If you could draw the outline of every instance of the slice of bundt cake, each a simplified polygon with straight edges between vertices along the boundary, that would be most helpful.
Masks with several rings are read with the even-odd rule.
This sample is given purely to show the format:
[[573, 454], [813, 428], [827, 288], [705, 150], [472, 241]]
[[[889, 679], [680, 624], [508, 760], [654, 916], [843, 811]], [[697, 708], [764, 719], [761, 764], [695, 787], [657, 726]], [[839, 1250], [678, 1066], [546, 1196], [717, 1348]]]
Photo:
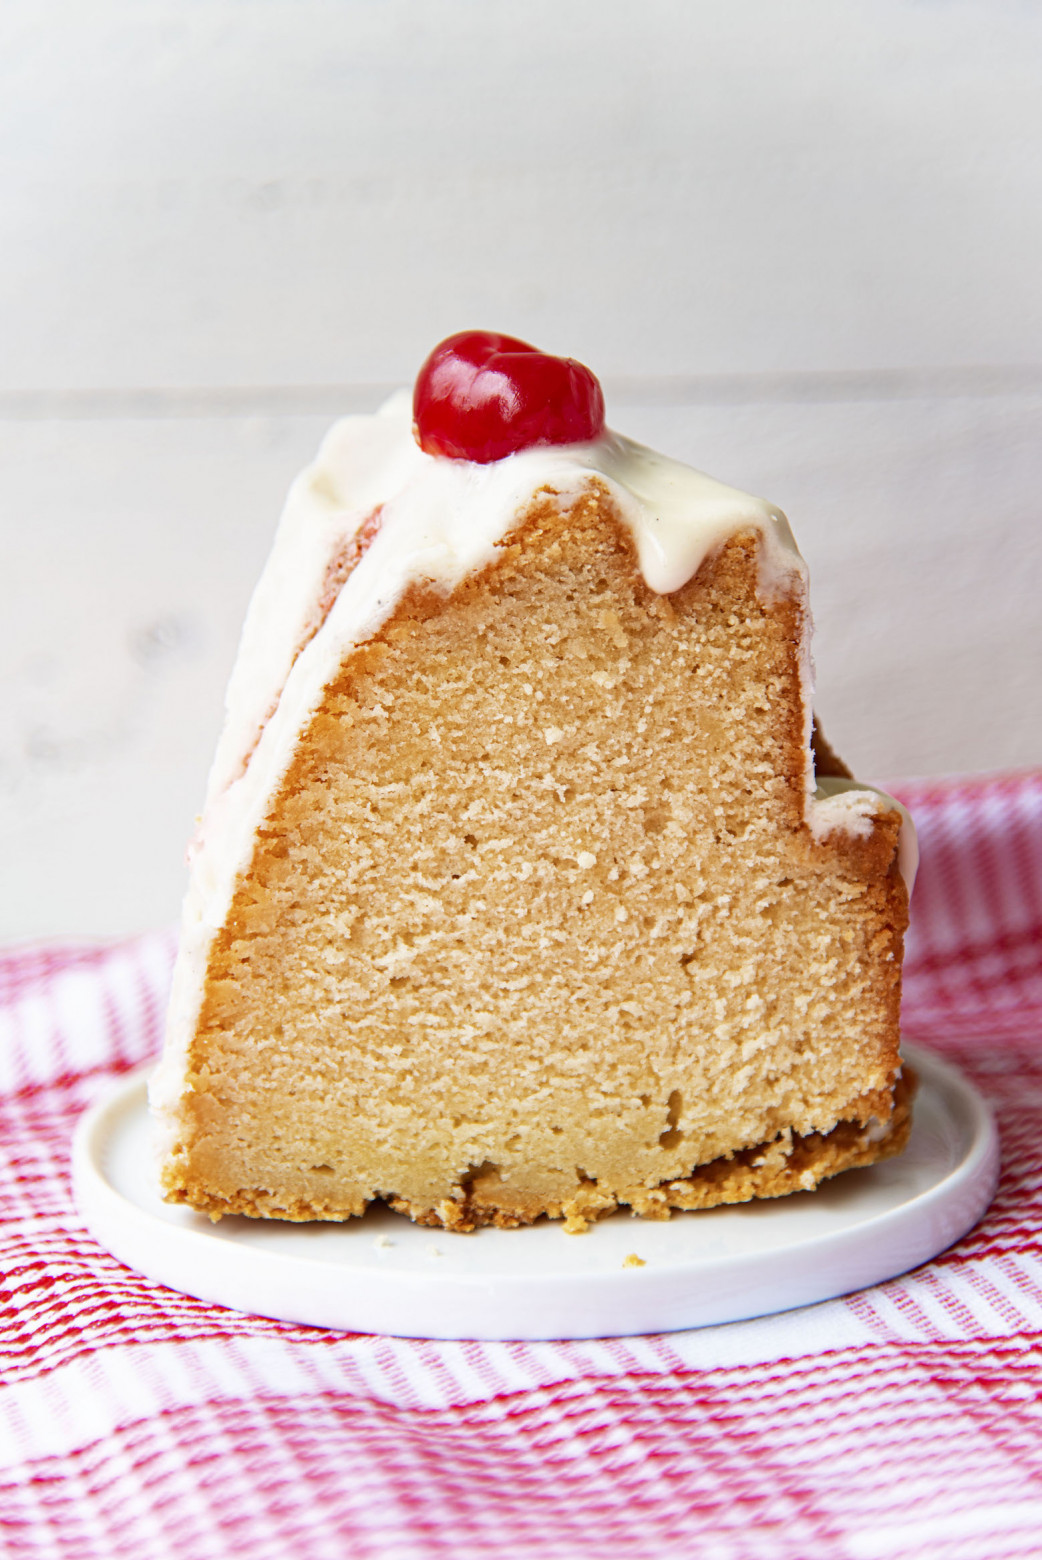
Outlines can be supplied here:
[[649, 1216], [795, 1191], [900, 1150], [910, 1119], [898, 1052], [899, 972], [915, 837], [896, 802], [854, 782], [812, 730], [805, 569], [780, 511], [605, 431], [599, 389], [588, 371], [505, 338], [469, 333], [439, 347], [420, 374], [414, 411], [398, 398], [377, 416], [340, 422], [295, 487], [248, 616], [191, 873], [164, 1058], [151, 1089], [163, 1134], [163, 1190], [208, 1214], [344, 1220], [380, 1197], [415, 1219], [456, 1229], [564, 1216], [570, 1229], [621, 1204]]

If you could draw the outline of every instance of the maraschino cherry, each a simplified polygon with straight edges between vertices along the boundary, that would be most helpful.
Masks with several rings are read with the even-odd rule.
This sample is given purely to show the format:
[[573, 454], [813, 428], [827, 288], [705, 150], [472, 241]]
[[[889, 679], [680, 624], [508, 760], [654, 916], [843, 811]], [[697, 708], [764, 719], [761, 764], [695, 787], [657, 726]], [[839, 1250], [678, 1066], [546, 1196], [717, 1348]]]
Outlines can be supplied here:
[[577, 361], [545, 354], [520, 339], [485, 331], [464, 331], [446, 338], [430, 354], [417, 376], [413, 402], [415, 435], [422, 449], [430, 454], [487, 464], [533, 446], [571, 444], [597, 439], [604, 430], [604, 400], [600, 384], [591, 371]]

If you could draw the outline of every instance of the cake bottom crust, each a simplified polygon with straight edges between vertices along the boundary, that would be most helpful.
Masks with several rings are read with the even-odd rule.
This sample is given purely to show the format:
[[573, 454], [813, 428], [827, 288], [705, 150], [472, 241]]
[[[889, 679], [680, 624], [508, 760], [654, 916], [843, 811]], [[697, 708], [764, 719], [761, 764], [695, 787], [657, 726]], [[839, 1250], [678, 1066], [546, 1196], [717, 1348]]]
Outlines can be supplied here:
[[[783, 1196], [813, 1189], [822, 1182], [846, 1170], [865, 1167], [899, 1154], [907, 1144], [912, 1120], [911, 1106], [917, 1084], [913, 1070], [906, 1064], [894, 1087], [892, 1112], [885, 1120], [843, 1119], [828, 1133], [790, 1134], [696, 1167], [689, 1176], [650, 1188], [639, 1186], [609, 1190], [592, 1181], [580, 1188], [576, 1196], [562, 1203], [526, 1195], [503, 1185], [496, 1174], [476, 1174], [468, 1181], [463, 1198], [442, 1200], [435, 1208], [420, 1207], [394, 1195], [386, 1198], [387, 1205], [422, 1225], [464, 1234], [483, 1226], [514, 1229], [545, 1217], [563, 1220], [566, 1232], [581, 1233], [594, 1221], [625, 1205], [641, 1217], [664, 1220], [674, 1211], [689, 1211]], [[364, 1204], [353, 1210], [295, 1200], [283, 1202], [270, 1192], [244, 1189], [225, 1200], [205, 1190], [187, 1186], [168, 1189], [168, 1200], [187, 1203], [215, 1220], [230, 1214], [299, 1222], [341, 1220], [364, 1212]]]
[[905, 1064], [901, 1078], [895, 1083], [893, 1113], [878, 1127], [864, 1125], [861, 1120], [840, 1121], [828, 1134], [789, 1135], [695, 1167], [690, 1176], [651, 1188], [635, 1187], [609, 1193], [593, 1182], [565, 1204], [497, 1198], [496, 1187], [476, 1178], [463, 1202], [445, 1201], [435, 1211], [415, 1209], [402, 1199], [388, 1199], [391, 1207], [410, 1216], [417, 1223], [466, 1233], [484, 1225], [513, 1229], [543, 1216], [563, 1219], [566, 1232], [581, 1233], [593, 1221], [627, 1205], [640, 1217], [664, 1220], [674, 1211], [690, 1211], [755, 1200], [783, 1197], [799, 1191], [807, 1191], [847, 1169], [862, 1168], [898, 1154], [906, 1147], [911, 1128], [911, 1105], [917, 1085], [914, 1072]]

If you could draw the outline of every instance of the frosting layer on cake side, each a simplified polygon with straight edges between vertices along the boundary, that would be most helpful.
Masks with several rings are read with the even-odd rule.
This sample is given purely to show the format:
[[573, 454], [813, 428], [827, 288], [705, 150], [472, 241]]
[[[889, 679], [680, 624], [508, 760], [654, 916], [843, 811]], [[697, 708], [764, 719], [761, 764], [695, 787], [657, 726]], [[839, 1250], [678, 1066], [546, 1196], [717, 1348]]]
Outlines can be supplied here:
[[917, 837], [913, 821], [904, 805], [879, 788], [855, 779], [836, 776], [822, 776], [817, 779], [807, 812], [807, 821], [813, 837], [820, 842], [836, 829], [863, 839], [872, 833], [872, 822], [880, 806], [897, 811], [901, 817], [898, 851], [898, 868], [910, 896], [916, 878], [919, 860]]

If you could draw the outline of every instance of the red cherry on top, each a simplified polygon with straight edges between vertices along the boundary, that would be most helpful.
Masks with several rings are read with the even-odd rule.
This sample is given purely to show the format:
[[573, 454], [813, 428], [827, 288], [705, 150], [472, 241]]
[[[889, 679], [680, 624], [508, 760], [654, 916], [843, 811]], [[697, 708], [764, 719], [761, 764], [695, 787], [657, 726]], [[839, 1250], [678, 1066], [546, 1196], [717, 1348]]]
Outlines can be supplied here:
[[413, 402], [415, 435], [423, 451], [432, 454], [487, 464], [532, 446], [580, 443], [599, 438], [604, 428], [604, 400], [600, 384], [590, 370], [574, 360], [548, 355], [515, 338], [486, 331], [465, 331], [443, 340], [428, 357], [417, 376]]

